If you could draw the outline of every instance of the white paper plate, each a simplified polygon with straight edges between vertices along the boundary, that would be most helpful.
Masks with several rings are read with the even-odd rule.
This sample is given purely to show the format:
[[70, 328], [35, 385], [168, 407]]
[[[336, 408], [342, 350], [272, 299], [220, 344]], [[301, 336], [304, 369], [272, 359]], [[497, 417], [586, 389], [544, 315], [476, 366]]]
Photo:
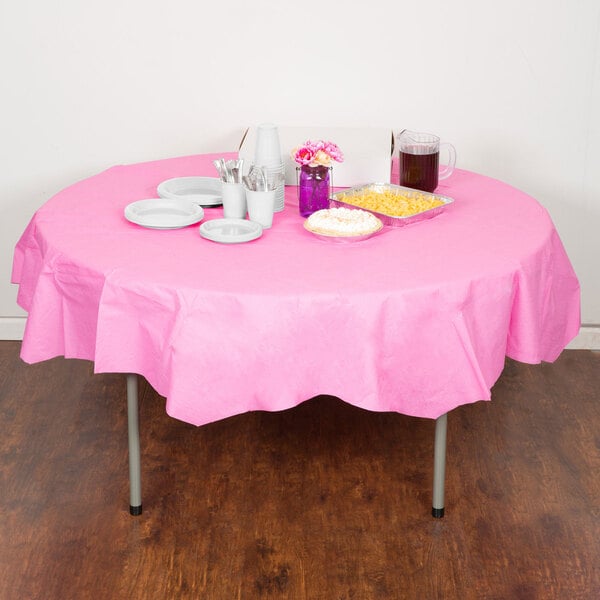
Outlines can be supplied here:
[[201, 206], [208, 207], [218, 206], [222, 204], [222, 187], [220, 178], [204, 177], [181, 177], [167, 180], [158, 185], [157, 190], [158, 195], [162, 198], [191, 200]]
[[201, 236], [212, 241], [231, 244], [247, 242], [256, 239], [262, 235], [263, 229], [260, 224], [248, 220], [240, 219], [228, 219], [224, 218], [207, 221], [200, 226], [199, 231]]
[[132, 203], [126, 206], [124, 210], [124, 217], [131, 222], [144, 227], [156, 229], [175, 229], [185, 227], [200, 222], [204, 215], [203, 209], [195, 203], [188, 200], [174, 200], [158, 198], [140, 200]]

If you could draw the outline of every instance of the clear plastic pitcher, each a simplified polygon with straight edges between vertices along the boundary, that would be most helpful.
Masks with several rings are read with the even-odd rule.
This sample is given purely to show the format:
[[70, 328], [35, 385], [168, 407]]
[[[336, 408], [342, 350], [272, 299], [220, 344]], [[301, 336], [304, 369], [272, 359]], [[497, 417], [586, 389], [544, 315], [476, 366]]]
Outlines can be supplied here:
[[[399, 159], [400, 185], [429, 192], [433, 192], [438, 187], [438, 182], [450, 176], [454, 170], [456, 159], [456, 151], [452, 144], [445, 142], [441, 142], [439, 137], [432, 134], [404, 130], [397, 135], [397, 144], [399, 148]], [[440, 168], [439, 159], [441, 150], [445, 150], [448, 155], [447, 164]]]

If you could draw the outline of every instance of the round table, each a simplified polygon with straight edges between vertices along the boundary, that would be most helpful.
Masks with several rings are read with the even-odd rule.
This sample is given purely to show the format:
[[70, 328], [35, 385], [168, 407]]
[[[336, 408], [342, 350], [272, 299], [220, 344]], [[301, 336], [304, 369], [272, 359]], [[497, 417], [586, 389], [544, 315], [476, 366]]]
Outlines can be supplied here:
[[[548, 212], [526, 193], [493, 179], [458, 169], [436, 191], [455, 200], [436, 218], [404, 227], [389, 227], [365, 241], [344, 244], [321, 240], [303, 229], [294, 187], [286, 188], [285, 208], [258, 240], [242, 244], [219, 244], [200, 237], [198, 224], [177, 230], [151, 230], [126, 221], [123, 209], [133, 201], [157, 196], [156, 186], [168, 178], [197, 175], [217, 176], [211, 160], [234, 153], [185, 157], [114, 167], [61, 191], [36, 212], [14, 251], [13, 281], [19, 284], [18, 303], [29, 313], [21, 355], [29, 363], [59, 355], [92, 360], [96, 372], [140, 373], [165, 399], [169, 415], [199, 425], [251, 410], [283, 410], [321, 394], [333, 395], [361, 408], [438, 419], [458, 405], [490, 399], [490, 390], [503, 369], [505, 356], [527, 363], [554, 360], [578, 331], [580, 323], [578, 282]], [[222, 217], [222, 208], [208, 208], [204, 220]]]

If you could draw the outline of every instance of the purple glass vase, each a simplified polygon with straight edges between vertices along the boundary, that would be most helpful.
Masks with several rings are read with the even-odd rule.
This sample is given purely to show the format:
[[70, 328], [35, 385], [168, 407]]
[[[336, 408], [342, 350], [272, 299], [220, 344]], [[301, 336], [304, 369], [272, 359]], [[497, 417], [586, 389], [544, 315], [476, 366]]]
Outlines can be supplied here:
[[331, 183], [331, 167], [303, 165], [297, 168], [298, 176], [298, 188], [299, 210], [301, 216], [308, 217], [317, 210], [329, 208], [329, 199]]

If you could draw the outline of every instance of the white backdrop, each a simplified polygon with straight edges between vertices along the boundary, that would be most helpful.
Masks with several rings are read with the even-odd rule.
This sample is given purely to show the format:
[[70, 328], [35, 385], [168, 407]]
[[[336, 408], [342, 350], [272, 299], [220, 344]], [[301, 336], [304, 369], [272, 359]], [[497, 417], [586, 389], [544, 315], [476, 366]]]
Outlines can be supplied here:
[[359, 8], [345, 2], [293, 4], [277, 0], [202, 2], [195, 0], [122, 0], [41, 2], [0, 2], [0, 57], [2, 73], [0, 108], [0, 339], [19, 335], [25, 313], [15, 305], [16, 286], [9, 284], [13, 247], [35, 210], [57, 190], [112, 165], [202, 152], [235, 150], [245, 126], [265, 121], [286, 125], [379, 126], [435, 132], [458, 148], [458, 166], [499, 178], [530, 193], [549, 209], [580, 279], [583, 292], [582, 317], [596, 343], [600, 338], [600, 278], [598, 269], [600, 206], [600, 4], [597, 0], [506, 0], [499, 2], [468, 0], [406, 2], [402, 0], [371, 0]]

